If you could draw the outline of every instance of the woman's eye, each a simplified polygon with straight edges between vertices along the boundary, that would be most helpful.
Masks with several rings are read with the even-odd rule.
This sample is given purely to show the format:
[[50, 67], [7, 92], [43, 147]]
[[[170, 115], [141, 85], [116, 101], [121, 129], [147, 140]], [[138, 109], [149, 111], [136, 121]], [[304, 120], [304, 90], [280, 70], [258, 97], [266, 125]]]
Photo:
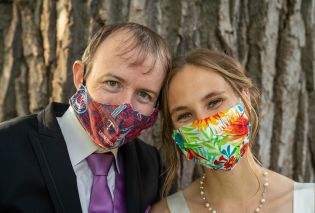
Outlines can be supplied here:
[[189, 113], [183, 113], [185, 114], [181, 114], [177, 116], [177, 121], [184, 121], [188, 120], [191, 116], [191, 114]]
[[143, 91], [139, 92], [140, 101], [144, 103], [147, 103], [152, 101], [152, 99], [151, 95], [150, 95], [146, 92]]
[[216, 108], [217, 107], [222, 103], [223, 99], [218, 99], [216, 100], [211, 101], [208, 103], [208, 107], [211, 108]]

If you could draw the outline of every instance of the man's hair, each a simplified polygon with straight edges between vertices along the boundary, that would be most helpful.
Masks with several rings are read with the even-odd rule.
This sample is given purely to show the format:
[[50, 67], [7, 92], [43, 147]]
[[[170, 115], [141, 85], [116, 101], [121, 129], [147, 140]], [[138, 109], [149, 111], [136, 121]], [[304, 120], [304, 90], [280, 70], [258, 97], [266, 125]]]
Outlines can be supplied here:
[[137, 59], [133, 64], [141, 64], [148, 55], [152, 55], [154, 59], [152, 66], [154, 67], [157, 59], [162, 64], [165, 72], [169, 71], [171, 64], [171, 55], [164, 40], [158, 34], [146, 27], [142, 25], [135, 23], [128, 22], [126, 23], [118, 23], [105, 26], [99, 29], [89, 42], [87, 47], [84, 52], [81, 60], [84, 65], [84, 81], [91, 70], [92, 66], [93, 59], [98, 48], [104, 40], [114, 33], [123, 33], [127, 36], [120, 49], [122, 49], [121, 56], [133, 50], [138, 50]]

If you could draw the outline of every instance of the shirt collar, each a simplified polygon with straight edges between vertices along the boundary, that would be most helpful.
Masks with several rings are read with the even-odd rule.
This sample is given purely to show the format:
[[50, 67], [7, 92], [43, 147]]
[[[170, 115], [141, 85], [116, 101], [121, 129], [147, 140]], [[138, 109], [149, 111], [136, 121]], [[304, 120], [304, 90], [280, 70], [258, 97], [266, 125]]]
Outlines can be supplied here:
[[120, 173], [119, 168], [118, 157], [117, 159], [118, 148], [112, 149], [106, 149], [101, 147], [94, 143], [88, 134], [82, 126], [77, 118], [73, 109], [70, 105], [66, 112], [60, 117], [57, 117], [57, 120], [62, 131], [67, 147], [71, 162], [73, 168], [90, 155], [95, 152], [100, 153], [112, 152], [114, 156], [116, 166], [118, 173]]

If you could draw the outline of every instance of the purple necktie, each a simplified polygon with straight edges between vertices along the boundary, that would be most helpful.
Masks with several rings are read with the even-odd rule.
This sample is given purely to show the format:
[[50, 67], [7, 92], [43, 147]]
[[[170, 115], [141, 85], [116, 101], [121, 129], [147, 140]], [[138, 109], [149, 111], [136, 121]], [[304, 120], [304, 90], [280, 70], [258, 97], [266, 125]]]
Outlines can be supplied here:
[[95, 153], [90, 155], [87, 159], [88, 164], [93, 174], [93, 182], [91, 190], [90, 200], [89, 207], [89, 213], [113, 213], [113, 200], [108, 186], [107, 179], [108, 172], [110, 168], [113, 161], [113, 157], [112, 153]]

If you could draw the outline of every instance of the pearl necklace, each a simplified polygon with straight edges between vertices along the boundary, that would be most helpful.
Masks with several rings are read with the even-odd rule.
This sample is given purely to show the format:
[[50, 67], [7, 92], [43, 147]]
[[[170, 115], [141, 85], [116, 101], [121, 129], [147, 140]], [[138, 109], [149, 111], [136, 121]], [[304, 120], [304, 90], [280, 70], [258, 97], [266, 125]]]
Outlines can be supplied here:
[[[266, 194], [267, 188], [269, 186], [268, 177], [268, 172], [266, 171], [262, 173], [264, 181], [263, 188], [263, 190], [261, 195], [261, 199], [260, 199], [258, 207], [255, 209], [254, 213], [257, 213], [261, 211], [262, 207], [265, 204], [266, 200], [265, 198]], [[205, 202], [205, 207], [211, 212], [212, 210], [212, 213], [218, 213], [210, 204], [206, 196], [204, 189], [204, 185], [206, 174], [204, 173], [201, 179], [200, 184], [200, 193], [202, 198]]]

